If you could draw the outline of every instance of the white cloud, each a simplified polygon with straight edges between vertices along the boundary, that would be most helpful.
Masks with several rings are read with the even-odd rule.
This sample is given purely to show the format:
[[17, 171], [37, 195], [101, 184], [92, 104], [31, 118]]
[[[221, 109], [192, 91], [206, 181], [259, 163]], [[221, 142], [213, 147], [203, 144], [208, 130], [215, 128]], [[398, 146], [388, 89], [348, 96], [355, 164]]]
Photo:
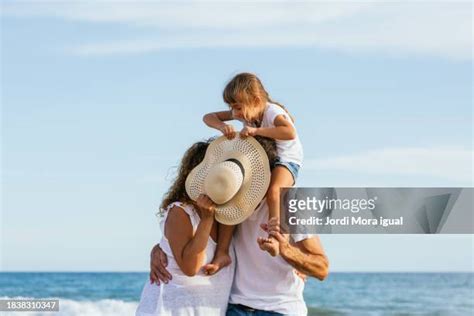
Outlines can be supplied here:
[[104, 22], [125, 23], [137, 26], [157, 26], [167, 28], [182, 28], [186, 29], [195, 28], [228, 29], [252, 29], [256, 27], [276, 26], [288, 23], [317, 23], [349, 15], [367, 6], [366, 4], [348, 2], [335, 4], [314, 1], [304, 2], [278, 1], [234, 1], [230, 2], [204, 1], [184, 1], [168, 2], [146, 1], [58, 1], [54, 2], [44, 1], [33, 2], [23, 1], [5, 4], [3, 10], [5, 14], [21, 17], [31, 16], [60, 18], [70, 20], [92, 22]]
[[353, 1], [340, 3], [314, 1], [302, 2], [279, 1], [239, 2], [162, 2], [140, 1], [118, 2], [112, 1], [88, 2], [71, 1], [67, 2], [19, 2], [4, 4], [3, 15], [22, 17], [43, 17], [94, 23], [118, 23], [130, 25], [137, 34], [133, 39], [127, 38], [120, 40], [85, 43], [67, 50], [78, 55], [97, 55], [146, 53], [169, 49], [212, 47], [319, 47], [349, 52], [381, 52], [391, 54], [418, 54], [465, 60], [472, 59], [472, 4], [459, 2], [364, 2]]
[[313, 159], [306, 159], [304, 166], [304, 170], [327, 171], [339, 171], [352, 172], [375, 175], [394, 175], [427, 176], [469, 183], [473, 183], [473, 163], [474, 151], [472, 150], [457, 148], [389, 148], [378, 149], [347, 155], [334, 157]]

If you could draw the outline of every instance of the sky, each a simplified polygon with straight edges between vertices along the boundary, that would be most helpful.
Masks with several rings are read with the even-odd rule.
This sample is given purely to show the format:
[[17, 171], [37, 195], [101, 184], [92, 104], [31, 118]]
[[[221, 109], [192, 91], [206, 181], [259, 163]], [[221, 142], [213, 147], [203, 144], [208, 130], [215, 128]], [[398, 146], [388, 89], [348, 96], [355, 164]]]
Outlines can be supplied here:
[[[0, 271], [147, 271], [150, 249], [161, 237], [155, 214], [183, 153], [194, 142], [218, 134], [202, 124], [202, 116], [208, 112], [227, 109], [221, 97], [226, 82], [239, 72], [249, 71], [258, 74], [272, 98], [284, 104], [294, 116], [305, 154], [297, 185], [310, 187], [379, 186], [421, 187], [472, 186], [473, 131], [472, 96], [472, 4], [468, 2], [351, 1], [338, 3], [277, 1], [204, 2], [100, 1], [1, 1], [1, 48], [2, 186]], [[473, 271], [473, 235], [320, 235], [333, 271]]]

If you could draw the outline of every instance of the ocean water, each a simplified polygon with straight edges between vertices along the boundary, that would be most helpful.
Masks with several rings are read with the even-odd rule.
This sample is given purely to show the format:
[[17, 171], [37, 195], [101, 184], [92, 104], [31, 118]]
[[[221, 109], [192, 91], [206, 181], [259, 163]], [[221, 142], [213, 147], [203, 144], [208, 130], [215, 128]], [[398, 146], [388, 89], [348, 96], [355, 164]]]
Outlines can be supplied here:
[[[331, 273], [323, 283], [312, 278], [307, 281], [305, 291], [305, 300], [309, 309], [309, 315], [395, 315], [399, 316], [418, 315], [465, 315], [469, 316], [474, 315], [474, 273]], [[103, 315], [117, 316], [134, 314], [142, 288], [148, 277], [147, 273], [23, 273], [0, 273], [0, 298], [60, 298], [60, 312], [38, 313], [5, 313], [1, 315], [46, 315], [90, 316]]]

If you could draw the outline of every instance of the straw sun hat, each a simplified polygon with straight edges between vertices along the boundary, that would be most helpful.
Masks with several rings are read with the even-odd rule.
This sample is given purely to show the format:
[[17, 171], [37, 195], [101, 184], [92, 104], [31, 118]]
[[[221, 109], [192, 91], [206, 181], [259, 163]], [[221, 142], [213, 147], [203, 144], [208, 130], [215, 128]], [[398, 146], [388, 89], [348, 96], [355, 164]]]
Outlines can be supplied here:
[[237, 137], [229, 141], [225, 136], [221, 136], [210, 143], [202, 162], [191, 171], [186, 180], [185, 184], [186, 192], [192, 200], [196, 200], [200, 194], [206, 194], [213, 202], [217, 204], [215, 217], [218, 222], [228, 225], [237, 225], [249, 217], [264, 197], [270, 183], [271, 173], [268, 157], [264, 149], [254, 137], [248, 137], [244, 139]]

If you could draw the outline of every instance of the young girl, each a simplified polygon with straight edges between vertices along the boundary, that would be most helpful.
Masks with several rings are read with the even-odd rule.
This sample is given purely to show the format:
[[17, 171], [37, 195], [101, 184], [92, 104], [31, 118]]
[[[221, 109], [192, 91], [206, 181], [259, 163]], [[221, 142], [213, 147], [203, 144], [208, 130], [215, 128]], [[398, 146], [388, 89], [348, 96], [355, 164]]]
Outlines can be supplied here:
[[190, 171], [203, 160], [209, 142], [198, 142], [188, 149], [181, 162], [177, 178], [165, 196], [161, 206], [163, 217], [161, 224], [161, 229], [163, 236], [160, 244], [162, 251], [168, 256], [168, 264], [167, 268], [174, 277], [165, 284], [158, 285], [154, 283], [148, 282], [144, 286], [139, 304], [136, 312], [136, 316], [166, 315], [164, 316], [197, 315], [225, 316], [233, 278], [233, 265], [229, 263], [216, 274], [211, 276], [205, 274], [202, 269], [205, 264], [209, 264], [216, 254], [217, 224], [214, 219], [215, 204], [205, 195], [200, 195], [196, 202], [190, 199], [185, 190], [185, 181]]
[[[280, 188], [292, 186], [295, 182], [303, 159], [303, 151], [294, 124], [293, 119], [284, 106], [272, 100], [256, 75], [249, 73], [242, 73], [235, 76], [225, 87], [223, 94], [224, 101], [229, 105], [230, 110], [210, 113], [204, 116], [204, 121], [207, 125], [220, 131], [231, 140], [237, 135], [232, 126], [223, 122], [235, 119], [244, 123], [244, 127], [240, 132], [240, 137], [254, 136], [258, 135], [274, 139], [277, 147], [278, 159], [272, 172], [271, 182], [266, 197], [269, 209], [269, 220], [279, 221]], [[279, 244], [273, 237], [269, 236], [259, 241], [260, 247], [274, 256], [279, 255]]]

